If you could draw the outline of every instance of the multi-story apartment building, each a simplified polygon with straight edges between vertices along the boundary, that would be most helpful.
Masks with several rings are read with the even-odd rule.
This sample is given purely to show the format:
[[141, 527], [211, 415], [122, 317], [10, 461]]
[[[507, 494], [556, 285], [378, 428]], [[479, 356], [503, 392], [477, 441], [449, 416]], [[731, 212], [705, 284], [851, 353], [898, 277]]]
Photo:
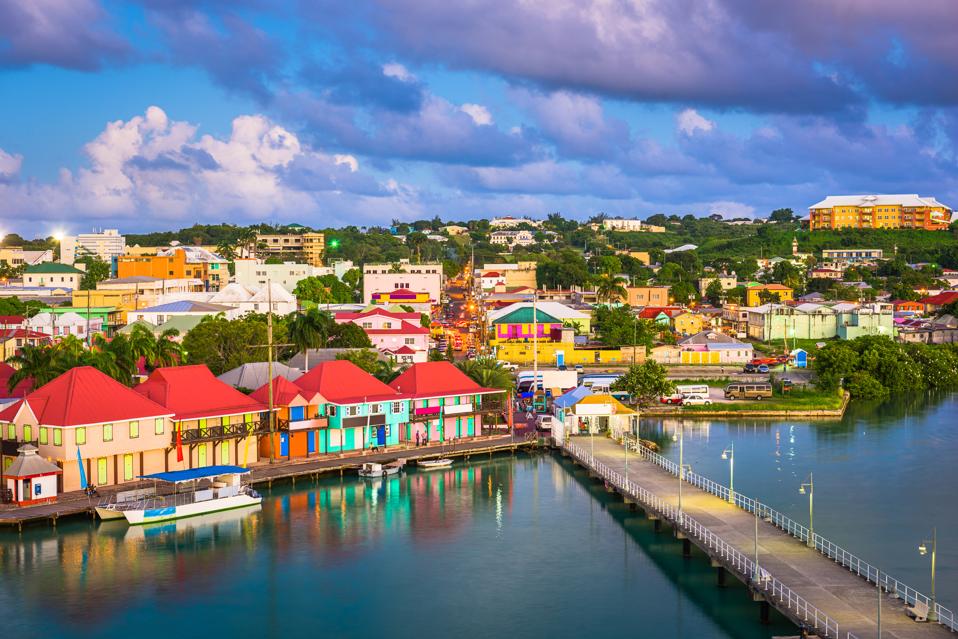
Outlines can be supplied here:
[[921, 197], [916, 194], [895, 194], [893, 195], [870, 195], [828, 196], [822, 201], [810, 207], [809, 230], [855, 228], [946, 230], [950, 224], [952, 210], [932, 197]]
[[428, 294], [430, 303], [438, 303], [441, 298], [444, 277], [442, 263], [434, 263], [412, 264], [406, 259], [394, 264], [366, 264], [363, 268], [363, 302], [368, 305], [374, 303], [374, 295], [392, 294], [398, 289], [405, 289], [418, 293], [424, 292]]
[[63, 237], [60, 243], [60, 261], [65, 264], [73, 264], [77, 259], [81, 259], [86, 256], [95, 256], [108, 263], [112, 263], [113, 259], [125, 253], [126, 249], [125, 237], [119, 234], [118, 229], [106, 229], [101, 232], [96, 232]]
[[4, 263], [10, 267], [30, 266], [53, 261], [53, 254], [52, 250], [25, 250], [21, 247], [0, 247], [0, 263]]
[[147, 276], [165, 279], [195, 279], [200, 281], [204, 290], [218, 291], [229, 282], [228, 261], [215, 253], [200, 247], [175, 245], [161, 250], [155, 255], [123, 255], [118, 258], [117, 277]]
[[325, 237], [323, 233], [309, 232], [299, 233], [265, 234], [259, 233], [256, 237], [257, 245], [269, 255], [302, 256], [306, 263], [315, 267], [322, 267], [325, 256]]
[[83, 275], [82, 271], [70, 265], [50, 262], [46, 262], [29, 266], [24, 269], [22, 282], [24, 287], [78, 289]]
[[883, 249], [822, 249], [822, 260], [826, 262], [871, 262], [883, 259]]
[[510, 247], [510, 249], [516, 245], [523, 246], [527, 246], [535, 243], [534, 235], [528, 230], [503, 230], [490, 232], [490, 243], [498, 245], [505, 245]]
[[611, 230], [633, 232], [638, 232], [643, 230], [643, 222], [638, 219], [610, 218], [602, 221], [602, 227], [606, 230]]
[[314, 267], [310, 264], [287, 262], [280, 264], [267, 264], [251, 259], [236, 259], [234, 263], [234, 278], [235, 282], [247, 287], [257, 287], [264, 286], [269, 282], [281, 285], [287, 291], [292, 292], [300, 281], [307, 278], [327, 274], [327, 269]]
[[534, 220], [526, 218], [517, 218], [509, 216], [493, 218], [489, 223], [490, 228], [498, 229], [507, 228], [507, 229], [514, 228], [522, 224], [527, 224], [533, 227], [537, 227], [541, 226], [542, 222], [538, 220]]
[[718, 281], [723, 291], [727, 291], [736, 288], [738, 284], [737, 277], [736, 275], [723, 275], [712, 275], [701, 278], [698, 281], [698, 287], [700, 296], [704, 297], [709, 286], [714, 281]]

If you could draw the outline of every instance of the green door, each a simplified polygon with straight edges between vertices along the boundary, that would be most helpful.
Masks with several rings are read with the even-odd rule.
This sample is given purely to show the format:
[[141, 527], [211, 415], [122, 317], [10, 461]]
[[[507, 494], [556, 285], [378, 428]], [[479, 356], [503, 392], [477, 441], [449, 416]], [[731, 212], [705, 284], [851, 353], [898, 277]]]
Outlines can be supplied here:
[[207, 443], [199, 444], [198, 451], [198, 466], [203, 467], [208, 465], [207, 456]]
[[129, 481], [133, 480], [134, 468], [133, 454], [125, 454], [123, 459], [124, 465], [124, 476], [123, 474], [124, 481]]
[[329, 433], [327, 429], [322, 429], [318, 431], [319, 442], [318, 445], [318, 453], [328, 453], [328, 441]]
[[457, 416], [456, 421], [456, 435], [457, 439], [462, 437], [462, 418]]
[[351, 428], [346, 428], [343, 433], [344, 437], [343, 450], [353, 450], [355, 447], [355, 429]]
[[468, 417], [467, 420], [467, 436], [474, 436], [475, 432], [474, 417]]
[[108, 473], [107, 458], [97, 458], [97, 485], [106, 485], [108, 482]]

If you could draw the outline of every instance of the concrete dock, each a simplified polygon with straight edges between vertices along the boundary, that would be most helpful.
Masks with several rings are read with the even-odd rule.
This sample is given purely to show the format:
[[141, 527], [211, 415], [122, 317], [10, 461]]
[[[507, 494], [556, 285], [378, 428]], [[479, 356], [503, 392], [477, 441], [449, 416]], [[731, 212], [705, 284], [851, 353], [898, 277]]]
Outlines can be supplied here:
[[[946, 626], [936, 623], [919, 623], [906, 616], [904, 597], [913, 603], [916, 593], [908, 593], [895, 581], [894, 592], [885, 585], [881, 595], [874, 584], [836, 560], [811, 547], [785, 530], [790, 524], [783, 522], [778, 513], [759, 511], [760, 516], [685, 481], [682, 487], [682, 509], [678, 510], [679, 482], [676, 474], [649, 460], [655, 454], [630, 452], [627, 472], [624, 446], [607, 437], [573, 437], [562, 450], [629, 502], [643, 509], [649, 517], [666, 521], [688, 554], [692, 543], [706, 553], [717, 570], [727, 571], [746, 583], [760, 606], [771, 605], [795, 623], [822, 637], [846, 639], [869, 639], [878, 636], [877, 609], [881, 600], [882, 638], [887, 639], [930, 639], [956, 636]], [[758, 525], [758, 571], [755, 567], [756, 521]], [[954, 624], [953, 617], [944, 621]]]

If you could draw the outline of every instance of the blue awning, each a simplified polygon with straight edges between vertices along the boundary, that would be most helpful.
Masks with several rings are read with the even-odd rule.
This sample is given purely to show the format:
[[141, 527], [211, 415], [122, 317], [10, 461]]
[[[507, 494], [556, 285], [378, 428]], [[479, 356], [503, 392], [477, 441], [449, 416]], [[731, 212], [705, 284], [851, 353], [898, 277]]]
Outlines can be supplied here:
[[149, 479], [173, 483], [214, 477], [229, 474], [245, 474], [251, 471], [244, 467], [229, 465], [218, 465], [177, 471], [171, 471], [138, 476], [142, 479]]
[[581, 386], [568, 391], [554, 400], [553, 405], [563, 409], [572, 407], [583, 398], [592, 394], [592, 390], [585, 386]]

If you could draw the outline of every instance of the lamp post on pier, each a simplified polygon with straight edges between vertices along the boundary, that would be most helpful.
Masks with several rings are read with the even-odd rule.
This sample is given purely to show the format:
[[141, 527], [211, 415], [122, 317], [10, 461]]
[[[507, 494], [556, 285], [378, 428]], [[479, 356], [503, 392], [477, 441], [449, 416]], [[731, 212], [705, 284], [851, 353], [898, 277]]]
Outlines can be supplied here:
[[799, 493], [803, 495], [806, 494], [806, 487], [809, 497], [809, 526], [807, 544], [810, 548], [815, 548], [813, 521], [813, 505], [814, 489], [813, 474], [810, 472], [807, 482], [802, 483], [799, 489]]
[[728, 501], [733, 504], [735, 503], [734, 490], [734, 443], [732, 443], [722, 452], [721, 459], [729, 461], [730, 479]]
[[936, 595], [935, 591], [937, 539], [936, 528], [932, 528], [932, 537], [930, 541], [924, 540], [918, 547], [919, 553], [923, 556], [928, 554], [930, 545], [931, 579], [931, 592], [928, 612], [926, 617], [929, 622], [935, 622], [939, 621], [936, 609]]

